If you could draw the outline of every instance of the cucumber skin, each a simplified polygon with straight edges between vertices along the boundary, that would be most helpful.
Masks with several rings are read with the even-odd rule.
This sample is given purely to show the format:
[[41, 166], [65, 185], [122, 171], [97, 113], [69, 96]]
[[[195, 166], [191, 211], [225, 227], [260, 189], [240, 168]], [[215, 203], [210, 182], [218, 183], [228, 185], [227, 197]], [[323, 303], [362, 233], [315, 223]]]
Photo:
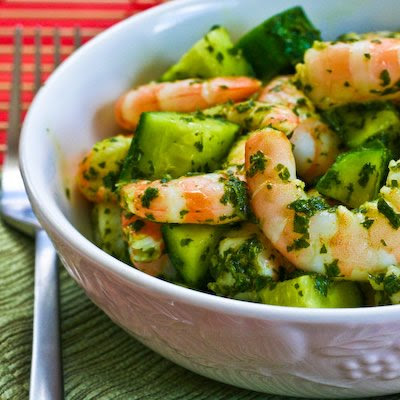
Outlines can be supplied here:
[[[210, 259], [215, 252], [220, 240], [226, 229], [225, 227], [208, 225], [172, 224], [163, 224], [162, 229], [163, 236], [166, 246], [167, 252], [173, 265], [179, 274], [185, 284], [192, 288], [205, 288], [209, 275], [209, 271]], [[181, 240], [190, 240], [187, 244], [182, 245]]]
[[[390, 158], [390, 152], [382, 145], [377, 142], [376, 146], [382, 146], [380, 147], [362, 148], [341, 154], [327, 172], [321, 177], [316, 186], [318, 192], [341, 202], [353, 208], [358, 207], [366, 201], [370, 201], [376, 198], [383, 183], [386, 176], [385, 172]], [[361, 163], [364, 167], [369, 161], [377, 161], [371, 164], [375, 166], [375, 170], [369, 175], [366, 183], [363, 187], [359, 183], [362, 168]], [[353, 184], [351, 193], [348, 188], [348, 184]], [[353, 176], [357, 179], [351, 179], [351, 174], [359, 174]], [[370, 180], [375, 178], [375, 182]], [[369, 153], [370, 157], [366, 157]], [[360, 161], [364, 159], [363, 163]]]
[[361, 307], [363, 303], [362, 294], [355, 282], [345, 281], [335, 281], [331, 283], [326, 296], [320, 293], [315, 287], [315, 278], [309, 275], [306, 275], [293, 279], [277, 283], [276, 287], [272, 289], [267, 288], [258, 293], [261, 301], [265, 304], [285, 306], [315, 308], [352, 308]]
[[367, 103], [353, 103], [323, 111], [322, 116], [325, 122], [336, 132], [348, 148], [356, 148], [369, 142], [378, 139], [387, 145], [393, 152], [395, 157], [399, 156], [398, 142], [398, 138], [400, 131], [400, 117], [399, 113], [393, 104], [389, 102], [371, 102]]
[[121, 209], [119, 205], [113, 202], [104, 202], [95, 204], [91, 212], [91, 218], [93, 233], [93, 238], [96, 245], [109, 254], [118, 259], [128, 264], [130, 264], [127, 245], [124, 240], [121, 224]]
[[[204, 36], [191, 47], [180, 59], [177, 63], [172, 66], [164, 73], [160, 79], [161, 82], [171, 81], [189, 78], [197, 78], [206, 79], [221, 76], [253, 76], [254, 74], [250, 65], [241, 54], [241, 51], [235, 53], [231, 52], [234, 47], [227, 30], [223, 27], [215, 26]], [[216, 57], [218, 53], [222, 57], [218, 60]]]
[[[240, 127], [236, 124], [226, 121], [218, 120], [211, 118], [198, 118], [191, 114], [167, 112], [144, 112], [141, 116], [137, 130], [123, 165], [119, 180], [118, 186], [125, 184], [136, 178], [160, 179], [168, 175], [172, 178], [177, 178], [191, 172], [211, 172], [218, 169], [240, 131]], [[148, 128], [149, 124], [154, 124], [158, 117], [171, 117], [171, 125], [170, 134], [166, 129], [155, 131], [154, 127]], [[149, 149], [155, 153], [149, 154], [142, 150], [142, 140], [146, 146], [149, 142], [149, 137], [154, 145]], [[175, 141], [168, 146], [159, 137], [164, 134], [169, 136]], [[174, 146], [183, 147], [190, 144], [188, 149], [173, 151]], [[176, 135], [178, 128], [178, 123], [182, 123], [181, 135]], [[152, 161], [154, 171], [149, 167], [146, 161]], [[201, 152], [195, 145], [202, 142]], [[165, 154], [165, 159], [158, 155], [157, 151]], [[204, 159], [201, 162], [195, 162], [194, 156], [198, 156], [198, 160]], [[195, 122], [191, 124], [184, 118], [190, 119]], [[167, 167], [161, 167], [164, 160], [170, 161], [164, 163]], [[212, 134], [213, 138], [209, 140]], [[205, 155], [209, 156], [208, 160]]]
[[253, 68], [257, 77], [266, 81], [281, 73], [290, 73], [294, 71], [294, 67], [297, 63], [302, 62], [304, 53], [308, 48], [312, 47], [314, 40], [321, 40], [320, 33], [312, 24], [308, 19], [301, 7], [293, 7], [271, 17], [243, 36], [236, 45], [236, 49], [241, 49], [245, 58], [249, 61]]

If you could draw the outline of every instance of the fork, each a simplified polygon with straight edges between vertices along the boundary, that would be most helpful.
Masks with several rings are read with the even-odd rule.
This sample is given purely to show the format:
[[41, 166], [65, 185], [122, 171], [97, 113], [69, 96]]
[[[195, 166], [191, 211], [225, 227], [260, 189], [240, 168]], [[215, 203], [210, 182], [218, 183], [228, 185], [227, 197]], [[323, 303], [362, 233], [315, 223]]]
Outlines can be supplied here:
[[[47, 234], [41, 227], [33, 212], [25, 190], [18, 166], [18, 150], [21, 115], [21, 80], [22, 46], [23, 31], [21, 27], [16, 27], [14, 37], [14, 51], [11, 94], [9, 110], [9, 122], [7, 136], [7, 153], [3, 167], [0, 197], [0, 214], [4, 220], [15, 228], [35, 238], [35, 269], [33, 335], [30, 386], [30, 400], [63, 399], [62, 366], [60, 346], [58, 278], [58, 268], [56, 252]], [[34, 30], [34, 90], [35, 94], [40, 88], [42, 79], [41, 68], [41, 31], [39, 27]], [[61, 41], [59, 28], [55, 28], [53, 32], [54, 48], [54, 62], [55, 68], [61, 61]], [[74, 33], [74, 48], [80, 47], [80, 29], [76, 27]]]

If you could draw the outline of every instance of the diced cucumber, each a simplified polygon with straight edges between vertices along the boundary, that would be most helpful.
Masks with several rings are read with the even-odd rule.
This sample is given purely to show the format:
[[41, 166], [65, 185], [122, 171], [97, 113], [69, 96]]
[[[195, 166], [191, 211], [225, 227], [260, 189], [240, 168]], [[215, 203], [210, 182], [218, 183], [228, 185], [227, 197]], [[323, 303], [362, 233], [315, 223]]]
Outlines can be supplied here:
[[303, 56], [305, 51], [310, 48], [315, 40], [320, 40], [320, 34], [310, 22], [301, 7], [293, 7], [268, 19], [243, 36], [236, 45], [236, 48], [241, 49], [245, 58], [250, 62], [258, 78], [268, 80], [281, 73], [286, 73], [293, 72], [295, 65], [303, 60]]
[[366, 202], [376, 198], [385, 177], [388, 171], [389, 153], [387, 149], [377, 143], [375, 146], [367, 147], [341, 154], [327, 172], [319, 180], [316, 187], [319, 192], [326, 196], [337, 200], [351, 207], [355, 208]]
[[309, 275], [304, 275], [297, 278], [277, 283], [274, 288], [266, 288], [259, 292], [262, 303], [274, 305], [297, 307], [318, 308], [352, 308], [362, 306], [362, 294], [355, 282], [345, 281], [334, 281], [329, 284], [327, 294], [320, 290], [316, 284], [316, 277]]
[[129, 258], [127, 246], [123, 238], [121, 223], [121, 209], [118, 204], [111, 202], [106, 202], [102, 203], [97, 203], [92, 210], [92, 222], [94, 241], [96, 245], [106, 252], [124, 262], [129, 263]]
[[374, 102], [367, 104], [351, 104], [334, 108], [324, 112], [323, 117], [328, 123], [340, 136], [346, 145], [351, 148], [355, 148], [367, 142], [378, 138], [383, 141], [396, 152], [396, 148], [398, 148], [397, 139], [400, 132], [400, 118], [399, 114], [392, 103], [386, 102]]
[[211, 265], [210, 272], [215, 281], [208, 283], [208, 288], [219, 295], [240, 299], [249, 298], [256, 299], [258, 291], [277, 280], [280, 267], [284, 267], [288, 264], [263, 234], [256, 224], [246, 222], [240, 225], [230, 228], [224, 235], [218, 246], [218, 251], [211, 259]]
[[191, 172], [212, 172], [220, 167], [222, 159], [226, 156], [240, 129], [238, 125], [225, 121], [189, 114], [169, 112], [144, 112], [141, 117], [135, 136], [124, 163], [121, 175], [120, 182], [126, 182], [135, 177], [153, 179], [160, 179], [168, 175], [172, 178], [177, 178]]
[[249, 137], [249, 135], [244, 135], [237, 139], [236, 141], [231, 148], [229, 152], [223, 165], [223, 169], [228, 168], [232, 166], [236, 166], [240, 168], [244, 168], [245, 156], [245, 146], [247, 141]]
[[161, 81], [170, 81], [188, 78], [209, 78], [221, 76], [236, 76], [253, 75], [251, 67], [241, 54], [241, 51], [233, 49], [233, 44], [226, 29], [215, 25], [210, 31], [182, 56], [180, 60], [166, 71], [161, 78]]
[[166, 244], [168, 253], [173, 265], [182, 277], [185, 283], [192, 287], [200, 287], [205, 284], [205, 280], [207, 276], [211, 257], [214, 252], [225, 229], [219, 226], [204, 225], [176, 224], [167, 224], [162, 227], [163, 236]]
[[387, 269], [387, 271], [379, 274], [373, 275], [369, 275], [369, 281], [372, 287], [376, 291], [375, 295], [375, 299], [378, 304], [400, 304], [400, 268], [393, 265]]

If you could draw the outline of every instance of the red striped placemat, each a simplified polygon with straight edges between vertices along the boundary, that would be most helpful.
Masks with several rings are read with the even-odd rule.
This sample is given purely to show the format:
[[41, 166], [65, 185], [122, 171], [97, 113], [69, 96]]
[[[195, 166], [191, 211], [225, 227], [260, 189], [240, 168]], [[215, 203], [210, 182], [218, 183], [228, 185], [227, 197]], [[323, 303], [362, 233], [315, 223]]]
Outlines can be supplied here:
[[6, 149], [6, 137], [8, 126], [8, 109], [9, 105], [12, 70], [13, 34], [16, 25], [23, 25], [22, 86], [21, 102], [24, 116], [33, 97], [34, 47], [34, 31], [37, 26], [41, 26], [42, 38], [42, 49], [43, 79], [45, 80], [52, 69], [54, 64], [53, 37], [53, 30], [55, 26], [60, 29], [61, 45], [61, 60], [65, 59], [74, 49], [74, 27], [79, 26], [83, 43], [110, 26], [123, 19], [160, 3], [163, 0], [72, 0], [68, 1], [62, 0], [0, 0], [0, 167], [3, 162]]

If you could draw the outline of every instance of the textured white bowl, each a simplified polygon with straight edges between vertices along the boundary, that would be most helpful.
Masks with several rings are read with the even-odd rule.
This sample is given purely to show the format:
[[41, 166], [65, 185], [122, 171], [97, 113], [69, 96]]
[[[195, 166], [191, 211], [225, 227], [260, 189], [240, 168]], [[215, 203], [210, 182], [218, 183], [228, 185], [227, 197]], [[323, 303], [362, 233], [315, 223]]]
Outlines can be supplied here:
[[51, 77], [36, 98], [24, 123], [21, 147], [22, 170], [29, 194], [38, 217], [53, 240], [64, 264], [71, 275], [84, 289], [89, 297], [117, 323], [146, 345], [174, 362], [208, 377], [245, 388], [279, 394], [320, 398], [368, 396], [400, 392], [400, 306], [377, 308], [326, 310], [288, 308], [255, 304], [220, 298], [180, 287], [146, 275], [122, 263], [103, 252], [88, 240], [89, 222], [87, 206], [72, 189], [72, 200], [65, 197], [65, 187], [72, 187], [77, 162], [96, 140], [117, 133], [112, 114], [112, 103], [128, 86], [155, 78], [212, 25], [217, 23], [228, 27], [236, 37], [267, 17], [296, 4], [301, 4], [327, 40], [342, 32], [398, 28], [400, 13], [397, 0], [272, 1], [250, 0], [184, 0], [166, 4], [126, 20], [97, 37], [74, 54]]

